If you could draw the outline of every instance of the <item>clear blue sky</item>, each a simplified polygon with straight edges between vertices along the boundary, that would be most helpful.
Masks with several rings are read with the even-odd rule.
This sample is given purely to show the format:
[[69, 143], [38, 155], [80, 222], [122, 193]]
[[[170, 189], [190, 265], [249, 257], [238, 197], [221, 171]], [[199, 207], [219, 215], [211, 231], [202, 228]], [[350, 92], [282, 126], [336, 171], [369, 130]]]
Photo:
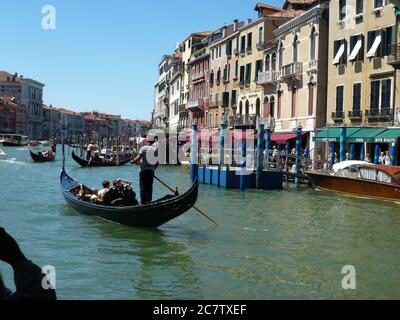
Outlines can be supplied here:
[[[146, 1], [124, 0], [105, 1], [101, 0], [49, 0], [45, 1], [33, 0], [2, 1], [1, 8], [2, 14], [0, 19], [1, 35], [0, 70], [18, 73], [45, 83], [44, 102], [56, 106], [62, 106], [77, 111], [88, 111], [97, 110], [121, 115], [126, 118], [134, 118], [149, 119], [153, 104], [154, 83], [157, 77], [157, 64], [164, 53], [172, 53], [177, 42], [181, 41], [192, 32], [213, 30], [236, 19], [256, 18], [256, 13], [253, 9], [257, 1], [247, 0], [173, 0], [169, 1], [159, 0]], [[55, 6], [57, 14], [57, 29], [53, 31], [43, 30], [41, 26], [42, 16], [42, 7], [47, 4]], [[269, 0], [269, 4], [281, 6], [284, 1], [278, 0]]]

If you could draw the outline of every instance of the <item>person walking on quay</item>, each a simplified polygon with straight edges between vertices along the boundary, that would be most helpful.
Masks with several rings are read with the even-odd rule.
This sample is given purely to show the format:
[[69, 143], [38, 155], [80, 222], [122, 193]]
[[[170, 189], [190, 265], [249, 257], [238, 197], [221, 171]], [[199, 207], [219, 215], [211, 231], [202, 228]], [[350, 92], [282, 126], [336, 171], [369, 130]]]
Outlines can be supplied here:
[[13, 268], [16, 291], [13, 293], [6, 288], [0, 275], [0, 300], [57, 300], [56, 291], [49, 286], [49, 288], [44, 288], [43, 281], [45, 278], [45, 274], [43, 274], [41, 268], [25, 257], [15, 239], [11, 236], [2, 228], [0, 228], [0, 260], [9, 264]]
[[364, 160], [365, 162], [370, 163], [371, 163], [371, 161], [370, 154], [367, 154]]
[[152, 137], [147, 137], [145, 141], [145, 145], [139, 150], [139, 154], [135, 157], [134, 162], [139, 163], [140, 167], [139, 173], [140, 181], [140, 190], [141, 204], [144, 205], [152, 202], [153, 187], [154, 177], [154, 173], [158, 165], [159, 164], [155, 161], [158, 156], [158, 144], [156, 144], [157, 139]]
[[391, 166], [392, 165], [392, 161], [390, 155], [389, 156], [389, 151], [386, 151], [385, 155], [383, 159], [384, 164], [388, 166]]

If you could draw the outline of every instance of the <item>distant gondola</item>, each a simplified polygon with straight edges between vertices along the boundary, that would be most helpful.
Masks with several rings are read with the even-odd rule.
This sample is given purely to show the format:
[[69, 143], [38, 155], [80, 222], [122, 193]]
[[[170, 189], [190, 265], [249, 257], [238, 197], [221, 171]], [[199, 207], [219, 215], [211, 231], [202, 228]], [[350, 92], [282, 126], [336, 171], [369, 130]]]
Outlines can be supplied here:
[[[60, 178], [61, 187], [65, 200], [73, 209], [82, 214], [97, 216], [110, 221], [129, 226], [142, 227], [157, 227], [181, 215], [193, 207], [197, 200], [198, 192], [198, 181], [196, 180], [188, 191], [181, 195], [170, 195], [146, 205], [142, 205], [126, 207], [108, 206], [96, 204], [81, 199], [78, 194], [81, 188], [79, 183], [73, 180], [63, 169]], [[86, 193], [90, 194], [90, 189], [85, 186], [83, 186]]]
[[56, 155], [54, 152], [52, 156], [47, 157], [40, 154], [34, 153], [31, 151], [30, 150], [30, 154], [31, 156], [33, 161], [36, 162], [42, 162], [40, 163], [54, 161], [56, 156]]
[[[80, 166], [85, 167], [108, 167], [117, 166], [117, 165], [116, 161], [101, 161], [101, 162], [93, 160], [85, 160], [81, 158], [75, 154], [74, 149], [72, 152], [72, 157]], [[125, 159], [119, 161], [119, 165], [124, 165], [128, 163], [132, 159]]]

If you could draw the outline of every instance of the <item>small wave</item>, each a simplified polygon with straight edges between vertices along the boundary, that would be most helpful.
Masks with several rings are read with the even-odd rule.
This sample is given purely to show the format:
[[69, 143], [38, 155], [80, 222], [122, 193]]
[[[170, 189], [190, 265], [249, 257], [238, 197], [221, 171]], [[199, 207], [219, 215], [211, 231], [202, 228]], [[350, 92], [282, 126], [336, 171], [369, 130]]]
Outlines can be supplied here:
[[249, 228], [245, 227], [244, 230], [251, 231], [252, 231], [256, 232], [257, 230], [253, 228]]
[[2, 160], [1, 159], [0, 163], [17, 164], [25, 165], [25, 162], [19, 161], [18, 162], [16, 158], [10, 158], [12, 159]]

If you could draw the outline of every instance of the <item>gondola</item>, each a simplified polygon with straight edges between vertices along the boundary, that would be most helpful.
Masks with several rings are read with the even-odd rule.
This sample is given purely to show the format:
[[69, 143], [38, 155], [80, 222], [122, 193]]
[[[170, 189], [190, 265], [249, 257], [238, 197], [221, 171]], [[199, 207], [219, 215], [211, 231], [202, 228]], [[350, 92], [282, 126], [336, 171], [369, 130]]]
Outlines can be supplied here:
[[30, 154], [33, 161], [36, 162], [42, 162], [40, 163], [54, 161], [56, 156], [55, 152], [51, 157], [46, 157], [40, 154], [34, 153], [30, 150]]
[[[60, 177], [60, 181], [62, 192], [66, 201], [73, 209], [79, 213], [87, 215], [97, 216], [106, 220], [129, 226], [140, 227], [158, 227], [175, 218], [181, 215], [193, 207], [197, 200], [198, 192], [198, 181], [196, 180], [188, 191], [182, 194], [170, 195], [164, 197], [146, 205], [142, 205], [126, 207], [108, 206], [96, 204], [89, 201], [85, 201], [78, 195], [81, 189], [81, 185], [70, 177], [63, 168]], [[88, 187], [82, 186], [86, 195], [90, 197], [91, 191]]]
[[[80, 166], [85, 167], [110, 167], [117, 166], [117, 165], [116, 161], [109, 162], [109, 161], [100, 162], [92, 160], [85, 160], [81, 158], [75, 154], [74, 149], [72, 152], [72, 157]], [[125, 160], [120, 160], [119, 163], [120, 166], [127, 164], [129, 161], [130, 163], [130, 159], [123, 159]]]

